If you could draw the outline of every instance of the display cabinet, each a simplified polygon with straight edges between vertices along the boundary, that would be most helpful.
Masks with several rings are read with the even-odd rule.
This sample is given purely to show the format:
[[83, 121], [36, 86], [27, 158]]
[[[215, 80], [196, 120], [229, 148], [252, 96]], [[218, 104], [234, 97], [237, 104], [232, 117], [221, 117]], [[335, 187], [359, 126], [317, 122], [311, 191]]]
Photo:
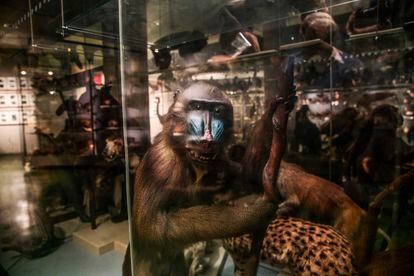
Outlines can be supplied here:
[[[118, 21], [112, 16], [102, 20], [105, 24], [97, 23], [99, 32], [85, 32], [90, 23], [84, 19], [99, 8], [103, 9], [108, 1], [40, 1], [15, 1], [0, 4], [2, 16], [0, 36], [0, 132], [4, 135], [0, 147], [2, 174], [1, 207], [3, 211], [1, 248], [6, 252], [0, 262], [12, 275], [27, 264], [19, 261], [26, 258], [34, 259], [55, 254], [67, 242], [86, 240], [78, 231], [84, 228], [92, 231], [88, 238], [93, 252], [105, 253], [109, 248], [89, 239], [99, 237], [94, 230], [100, 226], [105, 231], [109, 224], [122, 229], [127, 219], [125, 191], [125, 172], [123, 160], [122, 125], [121, 93], [119, 88], [118, 37], [104, 35], [104, 29], [117, 34]], [[23, 257], [14, 260], [16, 253]], [[83, 23], [82, 27], [76, 28], [76, 24]], [[39, 268], [47, 271], [50, 266]], [[72, 271], [75, 274], [89, 273]], [[42, 274], [56, 274], [49, 271]]]
[[[414, 27], [414, 5], [408, 0], [91, 0], [20, 0], [6, 4], [0, 20], [0, 131], [3, 138], [0, 142], [0, 189], [1, 229], [6, 238], [0, 242], [1, 248], [32, 258], [56, 256], [72, 242], [102, 256], [81, 266], [75, 259], [67, 261], [73, 274], [91, 274], [80, 270], [99, 259], [99, 272], [107, 270], [110, 275], [354, 275], [411, 275], [414, 270], [413, 194], [414, 172]], [[27, 265], [10, 257], [5, 265], [12, 274]], [[52, 275], [60, 275], [61, 269], [57, 268]], [[109, 257], [107, 251], [119, 251]]]
[[[204, 89], [219, 90], [228, 100], [232, 108], [231, 136], [223, 146], [223, 155], [243, 168], [243, 172], [235, 176], [260, 191], [260, 185], [266, 182], [264, 167], [269, 165], [278, 141], [271, 133], [272, 123], [268, 114], [277, 97], [289, 98], [291, 82], [297, 99], [288, 119], [283, 159], [278, 175], [278, 210], [263, 242], [259, 275], [271, 266], [276, 272], [287, 267], [293, 275], [316, 273], [322, 275], [330, 273], [329, 265], [325, 266], [325, 257], [337, 267], [336, 273], [352, 274], [354, 270], [403, 273], [411, 269], [404, 265], [405, 253], [411, 250], [409, 198], [413, 156], [412, 139], [412, 65], [412, 8], [408, 1], [202, 1], [171, 1], [121, 2], [120, 10], [123, 84], [126, 109], [148, 104], [148, 123], [152, 145], [137, 172], [130, 222], [132, 240], [130, 244], [132, 268], [136, 273], [157, 273], [168, 266], [179, 251], [161, 250], [165, 266], [152, 269], [143, 264], [143, 259], [156, 263], [154, 259], [144, 257], [142, 244], [153, 242], [144, 228], [173, 230], [176, 236], [150, 236], [167, 244], [177, 238], [193, 242], [185, 226], [175, 230], [174, 221], [191, 215], [197, 216], [193, 234], [218, 239], [230, 234], [224, 230], [220, 233], [214, 232], [219, 215], [206, 227], [199, 221], [210, 217], [205, 213], [191, 213], [192, 207], [208, 205], [207, 210], [215, 205], [209, 202], [181, 204], [164, 197], [161, 206], [147, 201], [152, 185], [167, 185], [155, 188], [158, 196], [171, 186], [186, 172], [195, 183], [210, 173], [229, 169], [219, 161], [209, 160], [209, 146], [203, 146], [217, 126], [205, 119], [195, 122], [194, 108], [207, 112], [213, 121], [219, 119], [207, 106], [212, 106], [222, 97], [203, 94]], [[330, 235], [343, 234], [354, 254], [355, 267], [344, 259], [339, 266], [334, 254], [327, 258], [324, 249], [311, 249], [313, 243], [325, 244], [333, 252], [342, 248], [341, 244], [328, 245], [330, 240], [312, 232], [301, 233], [306, 237], [306, 249], [295, 241], [296, 234], [277, 235], [288, 229], [320, 229], [320, 224], [331, 224]], [[235, 271], [250, 270], [249, 266], [243, 267], [254, 252], [255, 235], [252, 243], [245, 237], [224, 241], [224, 246], [236, 260]], [[147, 211], [156, 217], [159, 211], [171, 229], [158, 220], [145, 219]], [[174, 128], [174, 116], [186, 116], [182, 128]], [[184, 165], [163, 158], [185, 158]], [[398, 255], [397, 260], [381, 263], [380, 259]], [[242, 227], [235, 215], [229, 225]], [[127, 102], [139, 94], [140, 104]], [[130, 42], [138, 38], [147, 41], [145, 45]], [[232, 270], [228, 260], [224, 267], [224, 274]], [[283, 221], [286, 216], [306, 221]], [[208, 163], [206, 167], [197, 163], [200, 158]], [[240, 262], [240, 250], [248, 260]], [[155, 255], [158, 247], [154, 244], [154, 250], [146, 253]], [[201, 99], [209, 103], [190, 104]], [[158, 156], [156, 165], [149, 160]], [[200, 134], [198, 128], [204, 128], [204, 136]], [[209, 258], [204, 250], [200, 255]], [[130, 88], [138, 84], [134, 93]], [[213, 185], [214, 180], [203, 185]], [[261, 156], [252, 157], [259, 151]], [[141, 200], [150, 206], [141, 205]], [[164, 179], [163, 174], [171, 175]]]

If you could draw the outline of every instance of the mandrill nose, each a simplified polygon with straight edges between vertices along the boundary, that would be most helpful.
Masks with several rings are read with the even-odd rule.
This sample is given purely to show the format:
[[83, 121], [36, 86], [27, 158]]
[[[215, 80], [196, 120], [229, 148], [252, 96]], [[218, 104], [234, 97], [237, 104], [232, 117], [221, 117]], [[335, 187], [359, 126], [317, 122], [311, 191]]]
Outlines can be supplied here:
[[201, 144], [204, 149], [208, 149], [212, 144], [214, 139], [213, 140], [213, 136], [211, 132], [211, 120], [209, 112], [208, 112], [204, 114], [204, 134], [201, 140]]
[[206, 129], [204, 135], [201, 140], [201, 145], [204, 149], [208, 149], [213, 143], [213, 137], [210, 130], [208, 129]]

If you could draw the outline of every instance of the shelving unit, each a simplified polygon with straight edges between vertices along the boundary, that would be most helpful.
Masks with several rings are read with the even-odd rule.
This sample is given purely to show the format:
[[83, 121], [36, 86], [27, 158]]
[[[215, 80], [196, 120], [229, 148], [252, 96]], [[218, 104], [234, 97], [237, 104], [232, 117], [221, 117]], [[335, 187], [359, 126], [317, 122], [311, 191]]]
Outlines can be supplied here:
[[0, 154], [12, 154], [23, 153], [23, 151], [32, 152], [37, 146], [37, 137], [30, 134], [34, 132], [35, 123], [36, 125], [35, 108], [34, 102], [35, 100], [29, 77], [1, 76], [0, 79], [0, 131], [7, 137], [3, 137], [0, 142]]

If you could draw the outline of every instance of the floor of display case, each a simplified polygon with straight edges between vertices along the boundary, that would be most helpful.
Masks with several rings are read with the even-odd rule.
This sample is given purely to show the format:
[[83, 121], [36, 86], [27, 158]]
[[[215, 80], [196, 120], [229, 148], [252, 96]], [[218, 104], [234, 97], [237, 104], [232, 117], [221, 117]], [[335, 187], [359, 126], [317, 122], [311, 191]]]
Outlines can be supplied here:
[[[64, 243], [54, 252], [41, 258], [33, 259], [22, 257], [20, 253], [13, 251], [1, 252], [0, 257], [0, 262], [3, 267], [7, 269], [10, 275], [86, 275], [90, 276], [97, 275], [103, 275], [112, 276], [121, 275], [121, 270], [124, 254], [115, 251], [99, 256], [93, 254], [89, 251], [75, 243], [72, 234], [83, 229], [90, 227], [90, 223], [81, 223], [78, 218], [74, 219], [65, 221], [54, 225], [64, 230], [66, 238]], [[21, 161], [21, 157], [16, 155], [0, 156], [0, 187], [1, 191], [0, 206], [2, 212], [7, 212], [10, 205], [17, 204], [20, 208], [27, 195], [26, 185], [24, 177], [24, 168]], [[0, 231], [4, 231], [6, 229], [1, 227]]]
[[14, 276], [25, 275], [58, 275], [62, 276], [71, 275], [84, 275], [93, 276], [95, 275], [110, 276], [122, 275], [121, 271], [122, 263], [124, 258], [123, 254], [115, 252], [110, 252], [102, 256], [95, 256], [86, 250], [80, 247], [70, 240], [64, 244], [56, 251], [54, 253], [42, 258], [29, 260], [25, 258], [19, 259], [15, 258], [16, 252], [8, 252], [2, 255], [2, 263], [5, 268], [13, 267], [9, 270], [9, 274]]
[[79, 246], [83, 247], [93, 254], [99, 256], [112, 251], [124, 254], [127, 248], [129, 240], [128, 233], [128, 222], [124, 221], [120, 223], [111, 223], [109, 214], [98, 218], [97, 221], [98, 229], [92, 230], [89, 223], [80, 223], [78, 219], [75, 219], [65, 222], [71, 228], [75, 227], [79, 228], [72, 234], [73, 241]]
[[[125, 251], [129, 242], [128, 229], [128, 222], [124, 221], [116, 224], [111, 222], [109, 215], [103, 215], [97, 218], [98, 229], [92, 230], [89, 223], [83, 223], [77, 218], [63, 221], [54, 225], [65, 235], [64, 243], [51, 253], [41, 258], [29, 259], [14, 251], [1, 252], [0, 262], [3, 267], [7, 269], [10, 275], [86, 275], [90, 276], [97, 275], [112, 276], [121, 275], [121, 269]], [[0, 204], [1, 210], [5, 212], [11, 205], [20, 203], [26, 200], [27, 192], [27, 184], [24, 177], [24, 167], [21, 161], [21, 157], [17, 155], [0, 156], [0, 188], [3, 192]], [[210, 270], [202, 275], [207, 276], [218, 275], [226, 261], [224, 249], [216, 247], [211, 257], [214, 264]], [[233, 271], [234, 267], [227, 257], [226, 271]], [[231, 273], [221, 275], [233, 275]]]

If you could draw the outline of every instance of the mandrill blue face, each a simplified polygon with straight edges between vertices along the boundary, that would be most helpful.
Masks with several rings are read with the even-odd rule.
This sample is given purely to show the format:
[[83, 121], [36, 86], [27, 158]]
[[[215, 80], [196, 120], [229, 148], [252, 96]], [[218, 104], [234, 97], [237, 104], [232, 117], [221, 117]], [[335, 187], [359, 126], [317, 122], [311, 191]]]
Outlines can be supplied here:
[[185, 126], [181, 133], [175, 133], [176, 136], [181, 136], [189, 158], [200, 163], [207, 163], [216, 159], [220, 154], [232, 134], [233, 118], [233, 111], [232, 106], [226, 95], [216, 87], [202, 82], [192, 85], [180, 94], [173, 106], [173, 110], [185, 115]]

